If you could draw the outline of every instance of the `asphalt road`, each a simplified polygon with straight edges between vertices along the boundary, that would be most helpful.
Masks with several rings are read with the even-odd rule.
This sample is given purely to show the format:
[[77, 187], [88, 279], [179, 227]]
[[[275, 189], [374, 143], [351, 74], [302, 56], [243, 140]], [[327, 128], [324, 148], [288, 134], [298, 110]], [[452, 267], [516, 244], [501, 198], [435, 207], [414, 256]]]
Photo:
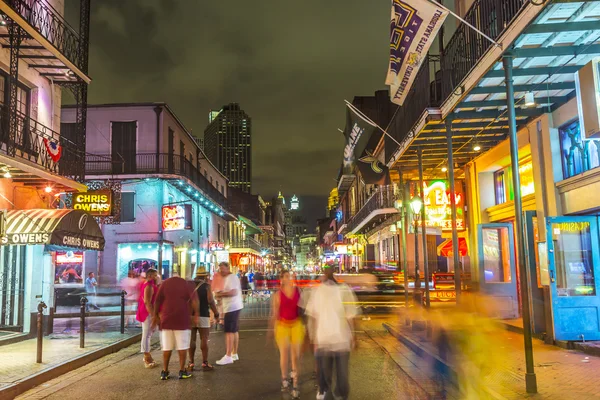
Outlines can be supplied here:
[[[45, 384], [42, 392], [28, 392], [18, 399], [38, 399], [43, 398], [61, 400], [89, 398], [94, 399], [197, 399], [291, 399], [288, 393], [281, 393], [280, 386], [279, 357], [274, 344], [267, 341], [264, 323], [251, 323], [245, 323], [240, 334], [240, 361], [228, 366], [215, 366], [215, 370], [210, 372], [194, 371], [193, 378], [186, 380], [173, 379], [166, 381], [159, 381], [160, 368], [150, 369], [143, 368], [142, 359], [135, 346], [122, 350], [124, 356], [113, 363], [97, 361], [98, 365], [89, 368], [83, 373], [74, 371], [67, 375]], [[426, 397], [387, 354], [361, 329], [381, 329], [381, 322], [370, 321], [359, 324], [357, 333], [358, 347], [351, 356], [350, 367], [351, 399], [422, 399]], [[302, 361], [301, 382], [301, 399], [314, 399], [316, 394], [315, 381], [312, 377], [314, 359], [310, 353], [305, 353]], [[209, 362], [213, 363], [224, 354], [223, 333], [211, 333]], [[174, 376], [177, 371], [177, 355], [173, 356], [170, 369]], [[157, 361], [162, 358], [158, 349], [152, 353]], [[197, 361], [202, 358], [197, 354]]]

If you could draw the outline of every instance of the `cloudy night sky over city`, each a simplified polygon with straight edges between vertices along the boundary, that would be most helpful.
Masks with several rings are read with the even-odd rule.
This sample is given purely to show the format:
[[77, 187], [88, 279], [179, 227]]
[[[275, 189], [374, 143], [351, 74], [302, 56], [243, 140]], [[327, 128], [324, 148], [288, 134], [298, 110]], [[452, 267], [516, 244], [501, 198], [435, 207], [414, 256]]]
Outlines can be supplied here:
[[[208, 122], [208, 112], [230, 102], [238, 102], [253, 119], [253, 191], [268, 199], [281, 189], [287, 197], [295, 193], [305, 200], [305, 205], [319, 206], [319, 211], [324, 210], [324, 199], [334, 186], [341, 160], [344, 140], [337, 128], [344, 128], [345, 116], [344, 99], [351, 100], [354, 95], [373, 95], [375, 90], [383, 89], [389, 54], [389, 2], [374, 3], [362, 0], [307, 0], [300, 2], [267, 0], [253, 1], [127, 0], [92, 1], [90, 45], [90, 74], [93, 80], [89, 88], [89, 103], [163, 101], [169, 104], [189, 129], [201, 137]], [[67, 17], [76, 22], [78, 2], [67, 0]]]

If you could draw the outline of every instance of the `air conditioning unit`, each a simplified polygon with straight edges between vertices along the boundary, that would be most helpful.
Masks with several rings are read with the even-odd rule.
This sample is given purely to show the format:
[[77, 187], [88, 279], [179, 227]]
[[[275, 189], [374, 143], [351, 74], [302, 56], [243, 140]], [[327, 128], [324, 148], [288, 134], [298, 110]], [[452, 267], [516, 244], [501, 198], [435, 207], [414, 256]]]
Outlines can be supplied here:
[[600, 58], [596, 58], [591, 61], [580, 69], [575, 75], [576, 90], [579, 119], [582, 138], [593, 139], [600, 139]]

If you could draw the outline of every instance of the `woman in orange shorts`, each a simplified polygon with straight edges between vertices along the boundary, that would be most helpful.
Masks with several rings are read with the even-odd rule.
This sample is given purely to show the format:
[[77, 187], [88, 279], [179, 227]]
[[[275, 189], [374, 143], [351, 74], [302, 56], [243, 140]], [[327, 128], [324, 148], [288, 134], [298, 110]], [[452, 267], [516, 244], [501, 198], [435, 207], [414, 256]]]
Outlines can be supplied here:
[[[299, 310], [301, 302], [301, 294], [298, 288], [293, 285], [289, 271], [282, 271], [280, 278], [281, 284], [280, 290], [273, 295], [272, 300], [270, 327], [274, 329], [275, 338], [280, 354], [280, 365], [282, 377], [281, 391], [287, 391], [292, 385], [291, 392], [292, 398], [296, 399], [299, 398], [298, 384], [299, 368], [299, 358], [305, 335], [305, 328], [300, 315]], [[291, 359], [291, 379], [288, 379], [288, 364]]]

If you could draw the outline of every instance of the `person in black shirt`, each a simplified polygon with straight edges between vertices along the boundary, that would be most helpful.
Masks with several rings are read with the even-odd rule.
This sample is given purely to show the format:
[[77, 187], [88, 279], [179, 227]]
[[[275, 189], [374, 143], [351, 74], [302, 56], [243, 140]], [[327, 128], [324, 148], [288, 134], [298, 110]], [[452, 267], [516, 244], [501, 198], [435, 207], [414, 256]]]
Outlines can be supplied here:
[[195, 289], [198, 295], [199, 303], [199, 315], [194, 315], [191, 333], [191, 339], [189, 351], [190, 362], [188, 367], [191, 371], [194, 366], [194, 358], [196, 347], [196, 340], [198, 332], [200, 333], [201, 343], [201, 348], [203, 360], [202, 367], [205, 370], [212, 370], [213, 366], [208, 363], [208, 343], [210, 328], [210, 313], [209, 309], [213, 311], [215, 320], [219, 321], [219, 313], [215, 303], [210, 285], [207, 281], [208, 273], [204, 266], [199, 266], [197, 270], [194, 282], [196, 284]]

